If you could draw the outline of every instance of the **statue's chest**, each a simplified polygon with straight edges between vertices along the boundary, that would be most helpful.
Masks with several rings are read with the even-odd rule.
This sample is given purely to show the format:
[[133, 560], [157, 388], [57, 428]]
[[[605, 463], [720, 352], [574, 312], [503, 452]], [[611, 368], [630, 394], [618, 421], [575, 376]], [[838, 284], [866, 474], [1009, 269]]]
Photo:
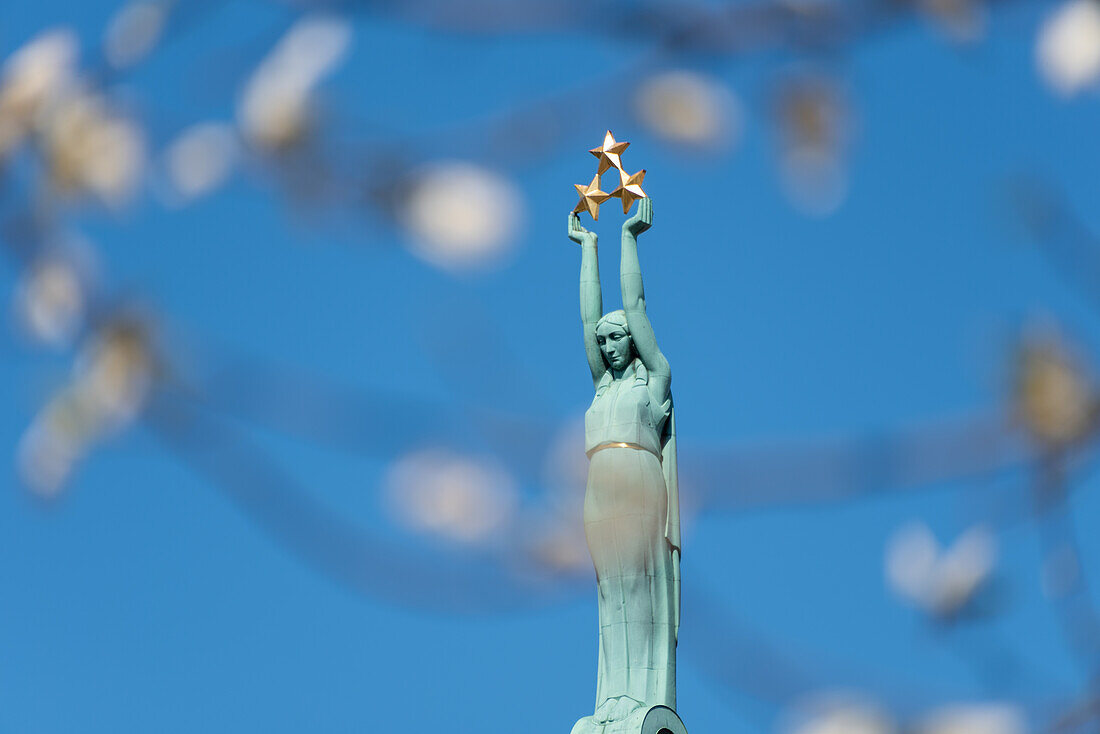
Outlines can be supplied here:
[[[598, 389], [585, 417], [586, 433], [590, 438], [603, 433], [617, 427], [635, 426], [653, 428], [653, 422], [650, 407], [650, 397], [647, 385], [639, 380], [629, 378], [609, 382]], [[618, 440], [613, 436], [600, 436], [609, 440]]]

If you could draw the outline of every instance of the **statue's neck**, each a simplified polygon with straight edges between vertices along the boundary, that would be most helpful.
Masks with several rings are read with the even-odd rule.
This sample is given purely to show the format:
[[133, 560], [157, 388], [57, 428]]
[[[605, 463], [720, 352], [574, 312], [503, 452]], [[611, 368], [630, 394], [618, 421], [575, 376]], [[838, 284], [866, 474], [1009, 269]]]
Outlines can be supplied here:
[[610, 372], [613, 380], [620, 380], [628, 373], [632, 373], [634, 370], [634, 362], [632, 359], [624, 369], [617, 369], [613, 367], [609, 367]]

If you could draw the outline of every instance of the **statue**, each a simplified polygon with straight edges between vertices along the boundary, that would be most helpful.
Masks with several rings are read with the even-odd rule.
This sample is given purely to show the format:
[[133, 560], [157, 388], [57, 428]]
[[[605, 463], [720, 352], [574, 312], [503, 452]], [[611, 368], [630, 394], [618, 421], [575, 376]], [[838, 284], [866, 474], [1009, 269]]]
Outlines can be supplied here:
[[629, 176], [622, 170], [619, 155], [627, 144], [615, 142], [609, 131], [603, 147], [593, 150], [602, 168], [616, 167], [622, 184], [611, 195], [598, 191], [598, 177], [588, 186], [576, 186], [581, 197], [577, 211], [587, 210], [597, 219], [599, 203], [613, 196], [623, 199], [625, 213], [636, 199], [639, 210], [622, 225], [621, 282], [623, 309], [604, 314], [598, 268], [597, 235], [583, 228], [576, 212], [569, 214], [568, 237], [581, 246], [580, 299], [585, 348], [596, 394], [585, 416], [585, 448], [590, 461], [583, 513], [586, 541], [596, 570], [599, 618], [599, 645], [595, 712], [577, 721], [571, 734], [687, 734], [676, 712], [676, 655], [680, 599], [680, 547], [675, 435], [670, 366], [659, 348], [647, 315], [636, 238], [652, 226], [652, 202], [639, 188], [645, 171]]

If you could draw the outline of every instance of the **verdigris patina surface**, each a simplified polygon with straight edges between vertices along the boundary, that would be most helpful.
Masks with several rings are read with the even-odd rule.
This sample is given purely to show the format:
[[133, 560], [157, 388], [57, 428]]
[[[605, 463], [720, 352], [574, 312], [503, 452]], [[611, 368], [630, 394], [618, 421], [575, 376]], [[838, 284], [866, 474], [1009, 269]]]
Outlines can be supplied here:
[[[585, 536], [598, 579], [599, 643], [595, 711], [576, 722], [572, 734], [687, 734], [676, 712], [676, 654], [680, 599], [680, 545], [674, 416], [669, 363], [660, 350], [647, 315], [636, 238], [652, 226], [652, 201], [639, 197], [638, 211], [622, 226], [621, 265], [622, 310], [604, 314], [598, 266], [597, 235], [583, 228], [576, 213], [569, 214], [569, 237], [582, 246], [580, 297], [585, 349], [596, 393], [585, 417], [585, 448], [590, 460], [584, 507]], [[630, 178], [619, 169], [623, 184]]]

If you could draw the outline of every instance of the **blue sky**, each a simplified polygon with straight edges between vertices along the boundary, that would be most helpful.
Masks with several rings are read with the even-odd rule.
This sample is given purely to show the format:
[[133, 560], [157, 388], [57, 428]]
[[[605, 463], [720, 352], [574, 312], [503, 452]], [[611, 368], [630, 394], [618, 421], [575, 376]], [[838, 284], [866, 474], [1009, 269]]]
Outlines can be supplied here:
[[[740, 144], [711, 158], [682, 152], [649, 133], [623, 109], [578, 96], [608, 118], [523, 161], [502, 164], [525, 198], [526, 216], [514, 249], [497, 268], [454, 276], [410, 255], [401, 232], [372, 212], [295, 209], [260, 170], [240, 172], [218, 193], [176, 211], [145, 195], [118, 216], [81, 210], [69, 222], [97, 246], [110, 288], [135, 295], [180, 331], [264, 361], [308, 371], [365, 391], [393, 391], [448, 406], [482, 404], [555, 424], [577, 417], [591, 398], [575, 309], [579, 254], [563, 232], [574, 184], [591, 176], [588, 152], [608, 126], [630, 143], [630, 165], [645, 168], [656, 217], [641, 252], [651, 319], [674, 372], [680, 446], [825, 440], [1004, 408], [1012, 336], [1025, 320], [1044, 313], [1089, 351], [1100, 348], [1100, 320], [1088, 295], [1072, 289], [1020, 232], [1007, 198], [1010, 182], [1023, 174], [1056, 183], [1085, 222], [1099, 228], [1095, 134], [1100, 104], [1094, 93], [1064, 101], [1041, 84], [1032, 58], [1036, 27], [1049, 6], [1023, 2], [991, 14], [987, 41], [960, 49], [919, 19], [862, 42], [831, 62], [853, 101], [857, 126], [849, 149], [850, 191], [840, 209], [822, 219], [792, 209], [775, 174], [775, 137], [766, 117], [772, 80], [795, 62], [770, 54], [700, 67], [727, 83], [745, 105]], [[595, 669], [595, 599], [584, 582], [536, 609], [465, 615], [418, 607], [340, 584], [311, 567], [138, 425], [92, 454], [56, 502], [38, 502], [18, 482], [13, 449], [47, 393], [65, 376], [68, 360], [30, 347], [10, 328], [0, 350], [0, 549], [0, 733], [402, 731], [562, 732], [591, 709]], [[952, 701], [1017, 700], [1041, 723], [1045, 705], [1078, 693], [1084, 679], [1040, 590], [1040, 544], [1031, 522], [997, 523], [996, 612], [980, 621], [938, 628], [894, 596], [883, 581], [883, 549], [899, 526], [923, 519], [945, 543], [1002, 508], [1025, 510], [1027, 475], [1015, 473], [844, 502], [700, 516], [686, 529], [679, 710], [691, 731], [773, 730], [783, 706], [732, 686], [720, 671], [756, 677], [731, 640], [743, 634], [799, 663], [813, 690], [856, 687], [906, 718]], [[323, 89], [349, 140], [363, 127], [429, 133], [576, 84], [586, 75], [585, 60], [610, 71], [647, 51], [643, 45], [547, 32], [500, 40], [448, 35], [366, 15], [356, 18], [352, 56]], [[231, 3], [156, 53], [121, 82], [156, 147], [193, 121], [231, 118], [236, 87], [292, 16], [281, 4]], [[390, 521], [380, 489], [389, 462], [369, 453], [325, 448], [261, 429], [250, 434], [317, 502], [386, 540], [388, 551], [364, 562], [384, 571], [403, 553], [471, 567], [462, 549], [406, 534]], [[42, 1], [5, 8], [0, 47], [5, 55], [43, 28], [71, 24], [92, 47], [115, 4]], [[1087, 574], [1100, 585], [1097, 482], [1087, 474], [1075, 483], [1072, 502]], [[441, 365], [422, 345], [487, 317], [493, 353], [460, 350]], [[617, 301], [617, 212], [600, 219], [605, 306]], [[10, 294], [19, 274], [10, 261], [0, 271], [0, 287]], [[440, 135], [430, 155], [467, 157]], [[480, 369], [502, 380], [470, 380]]]

